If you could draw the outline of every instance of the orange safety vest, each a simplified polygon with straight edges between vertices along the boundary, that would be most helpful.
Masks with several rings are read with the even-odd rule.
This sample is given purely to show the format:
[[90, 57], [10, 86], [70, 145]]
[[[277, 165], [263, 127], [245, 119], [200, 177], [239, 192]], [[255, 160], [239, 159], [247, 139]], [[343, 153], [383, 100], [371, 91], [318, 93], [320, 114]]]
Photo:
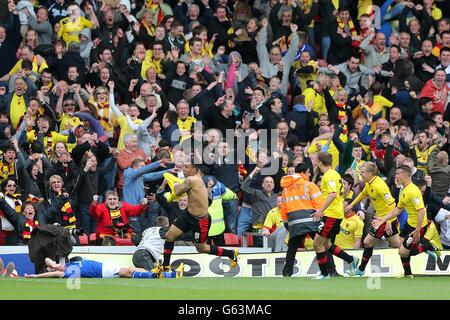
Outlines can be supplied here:
[[303, 174], [287, 175], [283, 177], [280, 184], [283, 189], [280, 210], [283, 221], [288, 223], [290, 236], [292, 237], [307, 233], [316, 231], [319, 222], [313, 220], [310, 215], [320, 208], [324, 201], [321, 196], [321, 192], [317, 185], [309, 181], [307, 177]]

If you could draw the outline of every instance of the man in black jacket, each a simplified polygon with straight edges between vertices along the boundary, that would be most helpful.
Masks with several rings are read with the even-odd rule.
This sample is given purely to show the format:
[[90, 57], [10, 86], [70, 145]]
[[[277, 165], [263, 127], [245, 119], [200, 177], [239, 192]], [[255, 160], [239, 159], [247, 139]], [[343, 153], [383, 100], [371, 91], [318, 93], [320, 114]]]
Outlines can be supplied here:
[[421, 50], [414, 53], [413, 58], [415, 74], [424, 84], [433, 77], [435, 68], [439, 65], [439, 59], [432, 54], [433, 44], [430, 40], [426, 39], [422, 41]]
[[299, 95], [294, 97], [293, 104], [293, 110], [288, 113], [286, 117], [286, 121], [288, 122], [289, 126], [292, 130], [292, 133], [297, 137], [300, 142], [307, 142], [312, 140], [313, 134], [313, 117], [310, 110], [305, 106], [305, 98], [303, 95]]
[[[358, 41], [362, 38], [356, 34], [355, 30], [351, 30], [350, 17], [349, 9], [346, 7], [339, 7], [338, 17], [339, 21], [342, 21], [342, 25], [335, 20], [329, 26], [331, 42], [331, 46], [328, 55], [327, 59], [328, 63], [332, 65], [337, 65], [346, 62], [351, 57], [354, 50], [352, 46], [352, 41]], [[342, 26], [344, 27], [342, 30]]]
[[225, 100], [225, 95], [217, 100], [215, 104], [210, 107], [209, 111], [205, 114], [205, 118], [208, 124], [207, 129], [212, 128], [218, 129], [221, 133], [223, 137], [226, 137], [227, 130], [233, 130], [236, 128], [236, 124], [232, 116], [234, 105], [230, 100]]
[[241, 34], [242, 30], [237, 31], [233, 33], [229, 34], [228, 30], [232, 27], [231, 22], [226, 16], [226, 7], [218, 5], [215, 10], [214, 16], [209, 22], [207, 26], [208, 32], [208, 38], [212, 38], [215, 33], [217, 36], [214, 43], [214, 47], [218, 48], [223, 45], [226, 49], [229, 49], [228, 41]]
[[20, 23], [17, 12], [14, 5], [15, 14], [10, 7], [9, 17], [5, 20], [1, 22], [0, 29], [0, 58], [2, 62], [0, 65], [0, 78], [1, 78], [8, 74], [8, 73], [16, 63], [16, 51], [19, 43], [21, 39], [20, 34]]

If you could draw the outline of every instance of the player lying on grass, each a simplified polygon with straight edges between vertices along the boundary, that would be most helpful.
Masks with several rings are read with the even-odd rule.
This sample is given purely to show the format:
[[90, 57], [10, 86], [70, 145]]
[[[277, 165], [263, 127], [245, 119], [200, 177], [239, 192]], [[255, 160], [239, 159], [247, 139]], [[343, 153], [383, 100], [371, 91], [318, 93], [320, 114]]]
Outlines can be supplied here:
[[28, 278], [120, 278], [180, 278], [183, 276], [184, 268], [183, 262], [175, 271], [161, 273], [158, 269], [156, 272], [144, 270], [146, 269], [131, 267], [123, 267], [99, 262], [91, 260], [84, 260], [72, 262], [65, 265], [58, 264], [50, 258], [46, 258], [45, 261], [48, 272], [38, 274], [24, 275]]

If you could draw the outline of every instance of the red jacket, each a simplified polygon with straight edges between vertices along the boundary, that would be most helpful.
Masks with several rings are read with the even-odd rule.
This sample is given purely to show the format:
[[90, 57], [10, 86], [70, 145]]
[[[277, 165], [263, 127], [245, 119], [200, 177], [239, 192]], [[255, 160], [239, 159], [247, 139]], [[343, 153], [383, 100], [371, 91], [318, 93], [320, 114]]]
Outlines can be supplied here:
[[419, 98], [426, 97], [431, 98], [433, 106], [432, 112], [438, 112], [444, 114], [446, 106], [448, 93], [450, 89], [446, 83], [444, 85], [442, 89], [438, 89], [434, 84], [432, 79], [428, 80], [420, 93]]
[[[105, 203], [99, 204], [95, 202], [91, 202], [90, 209], [90, 214], [97, 219], [96, 234], [101, 234], [114, 236], [114, 230], [109, 226], [112, 226], [112, 220], [108, 209]], [[120, 211], [122, 220], [124, 224], [128, 224], [128, 217], [133, 216], [138, 216], [143, 213], [147, 209], [147, 205], [144, 206], [140, 205], [132, 205], [125, 202], [121, 202]]]

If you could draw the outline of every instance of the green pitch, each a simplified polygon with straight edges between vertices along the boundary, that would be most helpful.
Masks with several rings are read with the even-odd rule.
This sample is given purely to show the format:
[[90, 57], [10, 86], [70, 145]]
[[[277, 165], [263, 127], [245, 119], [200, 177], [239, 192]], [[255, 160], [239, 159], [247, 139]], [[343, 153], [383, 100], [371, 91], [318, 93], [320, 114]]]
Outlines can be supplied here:
[[449, 277], [417, 277], [413, 279], [379, 278], [341, 278], [319, 281], [306, 278], [198, 278], [162, 279], [75, 279], [68, 283], [65, 279], [27, 279], [23, 278], [9, 279], [0, 279], [0, 300], [13, 299], [92, 299], [101, 300], [108, 299], [185, 300], [218, 300], [237, 299], [274, 300], [337, 299], [450, 299]]

